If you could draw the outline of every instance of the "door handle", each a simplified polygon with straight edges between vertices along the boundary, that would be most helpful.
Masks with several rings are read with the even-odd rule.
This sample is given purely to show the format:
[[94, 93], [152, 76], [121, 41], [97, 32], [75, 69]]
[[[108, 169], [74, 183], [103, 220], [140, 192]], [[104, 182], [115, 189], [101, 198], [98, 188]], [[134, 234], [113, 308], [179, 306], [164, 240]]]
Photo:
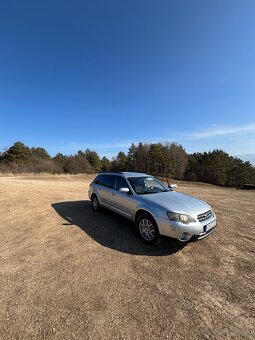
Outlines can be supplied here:
[[116, 193], [112, 192], [112, 196], [115, 196], [115, 194]]

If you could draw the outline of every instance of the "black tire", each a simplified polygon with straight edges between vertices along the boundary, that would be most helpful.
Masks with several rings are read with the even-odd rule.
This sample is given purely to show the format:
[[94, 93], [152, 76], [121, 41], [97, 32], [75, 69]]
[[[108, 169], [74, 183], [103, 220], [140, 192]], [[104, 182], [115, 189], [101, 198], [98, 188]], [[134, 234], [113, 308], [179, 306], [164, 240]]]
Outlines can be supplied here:
[[147, 213], [145, 213], [140, 215], [136, 221], [136, 226], [138, 234], [141, 240], [146, 244], [151, 245], [155, 245], [158, 241], [160, 236], [157, 225], [155, 221], [151, 215]]
[[92, 209], [96, 212], [98, 212], [100, 208], [99, 201], [96, 195], [94, 195], [96, 194], [92, 195], [91, 201]]

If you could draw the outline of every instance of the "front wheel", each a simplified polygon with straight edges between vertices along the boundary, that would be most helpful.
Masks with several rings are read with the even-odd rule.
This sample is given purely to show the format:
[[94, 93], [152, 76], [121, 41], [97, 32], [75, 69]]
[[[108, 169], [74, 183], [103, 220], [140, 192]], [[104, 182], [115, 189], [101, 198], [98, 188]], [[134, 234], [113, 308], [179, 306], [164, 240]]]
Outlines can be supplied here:
[[98, 199], [96, 195], [93, 195], [91, 202], [92, 204], [92, 209], [97, 212], [98, 210], [99, 212], [99, 208], [100, 208]]
[[143, 242], [147, 244], [152, 245], [156, 244], [159, 239], [159, 233], [157, 225], [155, 221], [152, 217], [151, 215], [144, 213], [146, 214], [143, 214], [137, 219], [136, 224], [139, 236], [142, 240]]

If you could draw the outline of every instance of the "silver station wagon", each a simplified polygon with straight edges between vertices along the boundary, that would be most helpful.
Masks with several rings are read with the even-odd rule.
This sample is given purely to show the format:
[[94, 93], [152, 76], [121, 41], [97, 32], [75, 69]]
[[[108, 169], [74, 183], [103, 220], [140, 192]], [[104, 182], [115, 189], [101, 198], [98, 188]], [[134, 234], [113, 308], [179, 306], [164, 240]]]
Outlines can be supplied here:
[[90, 185], [88, 194], [91, 201], [93, 210], [98, 211], [101, 206], [109, 209], [133, 221], [136, 225], [139, 236], [145, 243], [153, 245], [158, 241], [161, 235], [169, 236], [183, 242], [189, 241], [191, 239], [202, 239], [210, 235], [216, 227], [216, 216], [210, 206], [206, 203], [194, 197], [173, 190], [177, 185], [167, 186], [156, 178], [147, 174], [131, 172], [101, 172]]

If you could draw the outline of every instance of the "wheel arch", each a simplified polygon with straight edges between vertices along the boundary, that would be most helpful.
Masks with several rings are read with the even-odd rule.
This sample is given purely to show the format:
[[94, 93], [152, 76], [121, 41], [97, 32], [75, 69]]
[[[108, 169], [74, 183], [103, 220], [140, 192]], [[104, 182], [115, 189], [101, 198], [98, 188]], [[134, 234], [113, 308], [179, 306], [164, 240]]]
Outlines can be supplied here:
[[138, 219], [142, 214], [146, 214], [150, 215], [156, 224], [157, 226], [157, 223], [152, 213], [149, 211], [143, 208], [141, 208], [137, 210], [135, 214], [135, 223], [136, 223]]
[[91, 195], [91, 201], [95, 195], [97, 198], [98, 198], [96, 194], [93, 192]]
[[[160, 237], [160, 233], [159, 229], [158, 224], [153, 215], [150, 211], [149, 211], [145, 209], [142, 208], [138, 209], [135, 215], [135, 222], [138, 234], [138, 235], [142, 240], [142, 241], [146, 243], [146, 244], [153, 245], [157, 243]], [[150, 219], [154, 226], [154, 232], [153, 239], [146, 239], [143, 232], [141, 232], [140, 227], [138, 224], [139, 220], [140, 217], [144, 215], [148, 215], [148, 219]], [[146, 232], [145, 233], [146, 235]]]
[[100, 200], [98, 195], [94, 192], [91, 194], [91, 202], [93, 199], [93, 197], [97, 197], [99, 204], [100, 202]]

